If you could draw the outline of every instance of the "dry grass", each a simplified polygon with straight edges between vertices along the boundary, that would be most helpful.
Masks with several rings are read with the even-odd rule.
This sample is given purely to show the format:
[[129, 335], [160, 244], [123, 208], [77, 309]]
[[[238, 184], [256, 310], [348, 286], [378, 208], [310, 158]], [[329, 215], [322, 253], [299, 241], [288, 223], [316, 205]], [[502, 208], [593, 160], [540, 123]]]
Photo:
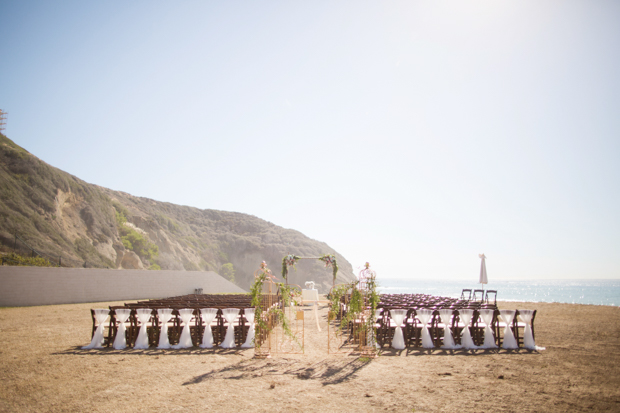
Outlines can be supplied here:
[[501, 303], [500, 308], [537, 308], [536, 329], [537, 344], [548, 348], [541, 352], [480, 351], [476, 353], [436, 350], [384, 351], [381, 357], [371, 361], [348, 356], [327, 356], [325, 331], [318, 333], [309, 310], [306, 314], [306, 354], [277, 356], [269, 360], [253, 360], [253, 350], [194, 349], [184, 350], [80, 350], [90, 341], [91, 321], [88, 309], [110, 305], [101, 303], [20, 308], [1, 308], [0, 314], [0, 411], [107, 412], [137, 411], [160, 412], [180, 411], [331, 412], [395, 411], [400, 412], [484, 411], [529, 412], [620, 411], [620, 309], [616, 307], [552, 304]]

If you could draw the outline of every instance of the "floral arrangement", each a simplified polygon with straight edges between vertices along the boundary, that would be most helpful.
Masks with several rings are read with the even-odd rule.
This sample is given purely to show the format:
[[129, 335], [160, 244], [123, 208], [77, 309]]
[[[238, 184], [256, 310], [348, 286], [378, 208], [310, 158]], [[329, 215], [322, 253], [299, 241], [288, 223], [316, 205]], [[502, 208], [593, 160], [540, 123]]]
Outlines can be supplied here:
[[334, 282], [335, 282], [338, 270], [338, 267], [335, 255], [331, 254], [325, 254], [318, 258], [321, 261], [325, 263], [326, 268], [331, 266], [333, 270], [333, 278]]
[[290, 254], [283, 258], [288, 266], [294, 266], [299, 259], [300, 257]]
[[341, 312], [341, 302], [343, 297], [350, 291], [356, 291], [356, 286], [358, 282], [354, 281], [355, 282], [340, 285], [333, 287], [328, 297], [330, 300], [330, 307], [328, 313], [328, 320], [334, 320], [341, 316], [342, 316], [339, 327], [341, 331], [347, 326], [351, 316], [354, 314], [357, 308], [353, 309], [349, 308], [349, 310], [343, 314]]
[[289, 291], [290, 303], [294, 306], [300, 306], [302, 302], [302, 292], [298, 288], [294, 288]]
[[297, 262], [301, 257], [290, 254], [286, 256], [285, 256], [282, 261], [282, 276], [285, 280], [287, 279], [288, 271], [288, 267], [291, 266], [295, 269], [295, 265]]
[[259, 278], [263, 277], [265, 281], [266, 280], [268, 279], [275, 282], [276, 278], [272, 273], [267, 267], [267, 263], [264, 261], [262, 261], [260, 269], [262, 269], [258, 272], [254, 274], [255, 278]]

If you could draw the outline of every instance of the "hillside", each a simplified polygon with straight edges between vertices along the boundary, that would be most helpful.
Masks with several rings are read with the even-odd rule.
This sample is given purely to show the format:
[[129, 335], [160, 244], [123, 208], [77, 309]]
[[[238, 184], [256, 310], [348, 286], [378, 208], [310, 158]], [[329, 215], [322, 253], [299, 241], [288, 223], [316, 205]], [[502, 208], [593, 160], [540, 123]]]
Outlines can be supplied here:
[[[280, 271], [282, 257], [289, 253], [304, 256], [317, 256], [328, 253], [336, 254], [339, 266], [338, 282], [354, 280], [351, 264], [326, 244], [309, 238], [297, 231], [283, 228], [256, 217], [240, 213], [193, 208], [139, 197], [87, 183], [42, 161], [0, 133], [0, 248], [6, 252], [13, 248], [16, 233], [32, 247], [53, 257], [61, 256], [63, 265], [78, 267], [187, 270], [212, 270], [230, 279], [234, 277], [236, 284], [248, 290], [254, 272], [264, 259], [277, 276]], [[317, 259], [298, 262], [297, 269], [289, 272], [289, 282], [303, 285], [303, 281], [314, 280], [321, 291], [326, 293], [331, 284], [331, 269], [325, 269]]]

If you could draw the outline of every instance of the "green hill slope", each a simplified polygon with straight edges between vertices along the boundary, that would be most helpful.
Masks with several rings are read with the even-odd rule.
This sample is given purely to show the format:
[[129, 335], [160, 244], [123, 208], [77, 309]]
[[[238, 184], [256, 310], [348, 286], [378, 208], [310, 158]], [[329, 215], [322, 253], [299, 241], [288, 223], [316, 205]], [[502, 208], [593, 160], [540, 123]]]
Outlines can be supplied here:
[[[297, 231], [283, 228], [251, 215], [215, 210], [205, 210], [142, 198], [90, 184], [47, 164], [17, 145], [0, 133], [0, 248], [8, 251], [12, 249], [16, 232], [35, 249], [51, 256], [62, 256], [63, 265], [78, 267], [173, 269], [196, 270], [212, 270], [229, 277], [234, 273], [235, 282], [243, 288], [249, 288], [255, 271], [264, 259], [278, 276], [282, 257], [288, 253], [304, 256], [317, 256], [327, 253], [335, 253], [340, 267], [338, 280], [342, 282], [354, 279], [351, 264], [326, 244], [309, 238]], [[331, 270], [325, 269], [320, 261], [309, 260], [298, 263], [296, 271], [290, 271], [289, 282], [300, 284], [313, 279], [324, 293], [331, 285]]]

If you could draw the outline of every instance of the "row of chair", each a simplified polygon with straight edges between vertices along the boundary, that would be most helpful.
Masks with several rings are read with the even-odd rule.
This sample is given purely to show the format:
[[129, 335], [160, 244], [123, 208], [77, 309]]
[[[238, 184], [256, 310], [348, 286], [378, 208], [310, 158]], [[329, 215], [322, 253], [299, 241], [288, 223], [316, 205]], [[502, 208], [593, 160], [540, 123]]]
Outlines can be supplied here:
[[126, 303], [125, 306], [129, 306], [135, 308], [141, 307], [168, 306], [172, 308], [245, 308], [251, 307], [251, 296], [248, 294], [231, 294], [227, 295], [215, 294], [190, 294], [188, 295], [179, 296], [160, 299], [155, 299], [144, 301], [139, 301], [135, 303]]
[[[423, 308], [439, 310], [440, 309], [458, 309], [462, 308], [479, 309], [497, 309], [496, 300], [489, 302], [488, 298], [485, 300], [471, 300], [471, 294], [467, 297], [463, 292], [460, 299], [455, 298], [436, 296], [425, 294], [381, 294], [378, 308], [403, 307], [401, 308], [418, 309]], [[473, 298], [478, 298], [475, 294]]]
[[113, 347], [119, 349], [127, 347], [140, 348], [185, 348], [195, 346], [210, 348], [216, 346], [231, 348], [245, 346], [250, 348], [254, 337], [254, 308], [170, 308], [153, 303], [150, 309], [134, 305], [118, 306], [111, 306], [109, 310], [105, 309], [91, 310], [93, 323], [91, 344], [86, 348]]
[[496, 305], [497, 299], [497, 290], [471, 289], [463, 289], [461, 295], [460, 299], [469, 301], [478, 302], [482, 304], [490, 304], [490, 300], [492, 299], [494, 305]]
[[417, 348], [444, 348], [448, 349], [463, 348], [496, 348], [500, 347], [513, 349], [520, 348], [536, 349], [534, 337], [534, 321], [536, 314], [536, 310], [459, 309], [407, 309], [391, 307], [385, 307], [377, 311], [375, 323], [377, 342], [380, 347], [391, 346], [402, 349], [406, 347]]
[[[103, 346], [145, 348], [153, 347], [164, 348], [182, 348], [194, 346], [210, 347], [215, 346], [223, 346], [229, 348], [241, 346], [249, 346], [254, 337], [254, 311], [249, 294], [202, 294], [198, 293], [180, 296], [127, 303], [122, 306], [110, 306], [108, 311], [104, 309], [90, 310], [93, 322], [92, 341], [88, 348]], [[262, 308], [273, 306], [282, 306], [281, 294], [262, 294]]]

